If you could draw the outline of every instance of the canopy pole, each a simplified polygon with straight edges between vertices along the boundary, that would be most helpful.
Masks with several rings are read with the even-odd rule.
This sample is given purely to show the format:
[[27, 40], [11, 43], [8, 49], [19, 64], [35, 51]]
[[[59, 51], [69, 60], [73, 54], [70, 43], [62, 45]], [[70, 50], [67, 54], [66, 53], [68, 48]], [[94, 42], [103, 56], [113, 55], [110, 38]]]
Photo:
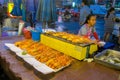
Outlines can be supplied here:
[[113, 0], [112, 8], [113, 7], [115, 7], [115, 4], [116, 0]]

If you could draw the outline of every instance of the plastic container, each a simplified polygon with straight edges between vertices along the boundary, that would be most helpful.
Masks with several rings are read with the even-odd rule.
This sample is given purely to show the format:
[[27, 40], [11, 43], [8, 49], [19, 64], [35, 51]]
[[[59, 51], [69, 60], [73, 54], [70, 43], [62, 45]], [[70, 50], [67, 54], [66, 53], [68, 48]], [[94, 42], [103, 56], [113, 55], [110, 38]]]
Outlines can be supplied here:
[[8, 36], [8, 33], [6, 32], [2, 32], [2, 37], [4, 37]]
[[25, 23], [22, 21], [19, 22], [18, 34], [19, 35], [23, 34], [22, 33], [22, 29], [23, 29]]
[[18, 35], [17, 31], [7, 31], [8, 36], [14, 36]]
[[23, 30], [23, 34], [26, 40], [27, 39], [31, 39], [31, 32], [28, 30], [24, 28]]
[[32, 40], [36, 41], [40, 41], [40, 36], [41, 32], [37, 31], [32, 31], [34, 30], [31, 31], [32, 35]]

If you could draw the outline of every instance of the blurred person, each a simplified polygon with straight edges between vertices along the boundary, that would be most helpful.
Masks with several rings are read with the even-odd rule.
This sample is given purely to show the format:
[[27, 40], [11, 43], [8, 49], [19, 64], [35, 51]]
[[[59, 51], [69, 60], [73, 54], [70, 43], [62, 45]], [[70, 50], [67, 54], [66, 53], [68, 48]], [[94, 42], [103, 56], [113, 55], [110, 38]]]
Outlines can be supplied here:
[[0, 24], [2, 27], [3, 19], [3, 10], [1, 2], [0, 4]]
[[85, 0], [82, 0], [80, 12], [80, 20], [79, 18], [80, 25], [83, 25], [84, 21], [85, 23], [86, 18], [91, 12], [90, 7], [89, 9], [87, 2], [89, 1]]
[[3, 20], [3, 15], [2, 10], [3, 12], [2, 5], [0, 2], [0, 37], [2, 33]]
[[105, 34], [104, 32], [104, 38], [103, 39], [104, 41], [108, 41], [110, 37], [111, 33], [112, 34], [114, 26], [115, 20], [115, 16], [114, 12], [115, 14], [115, 10], [112, 6], [108, 11], [106, 15], [105, 16], [104, 20], [105, 20], [104, 30]]
[[7, 10], [7, 4], [4, 4], [3, 7], [3, 14], [4, 18], [7, 18], [8, 17]]
[[92, 38], [94, 35], [94, 37], [98, 42], [99, 40], [99, 38], [94, 26], [95, 26], [96, 22], [96, 15], [90, 14], [89, 14], [86, 19], [85, 23], [83, 25], [80, 29], [78, 35], [87, 37], [88, 38]]
[[120, 46], [120, 19], [118, 17], [117, 19], [116, 17], [115, 22], [114, 28], [112, 33], [113, 35], [113, 41], [115, 37], [116, 39], [117, 37], [117, 42]]
[[1, 7], [0, 11], [1, 9], [0, 16], [0, 22], [2, 28], [4, 25], [4, 20], [8, 17], [7, 14], [7, 6], [5, 4]]
[[66, 21], [71, 19], [71, 14], [69, 9], [67, 8], [65, 8], [64, 16], [64, 20], [66, 20]]

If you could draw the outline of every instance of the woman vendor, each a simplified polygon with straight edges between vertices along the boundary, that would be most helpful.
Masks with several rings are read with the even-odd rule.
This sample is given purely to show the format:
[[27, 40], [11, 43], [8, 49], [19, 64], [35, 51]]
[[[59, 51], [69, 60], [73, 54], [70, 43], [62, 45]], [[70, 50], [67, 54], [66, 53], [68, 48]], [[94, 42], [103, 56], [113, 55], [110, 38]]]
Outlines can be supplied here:
[[94, 25], [95, 27], [96, 21], [96, 15], [90, 14], [89, 14], [86, 19], [85, 23], [83, 25], [80, 29], [78, 35], [88, 37], [86, 38], [91, 38], [93, 35], [94, 37], [98, 42], [99, 40], [98, 33], [97, 35]]

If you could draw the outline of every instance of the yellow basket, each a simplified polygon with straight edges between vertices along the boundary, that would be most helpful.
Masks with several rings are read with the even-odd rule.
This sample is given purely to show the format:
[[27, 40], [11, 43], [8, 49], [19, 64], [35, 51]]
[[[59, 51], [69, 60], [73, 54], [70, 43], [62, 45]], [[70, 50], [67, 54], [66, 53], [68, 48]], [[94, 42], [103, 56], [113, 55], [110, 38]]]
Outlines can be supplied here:
[[83, 47], [81, 46], [77, 46], [63, 41], [50, 37], [43, 34], [41, 34], [41, 43], [42, 43], [50, 47], [63, 53], [75, 58], [79, 60], [84, 60], [82, 59], [86, 58], [87, 48], [87, 46]]

